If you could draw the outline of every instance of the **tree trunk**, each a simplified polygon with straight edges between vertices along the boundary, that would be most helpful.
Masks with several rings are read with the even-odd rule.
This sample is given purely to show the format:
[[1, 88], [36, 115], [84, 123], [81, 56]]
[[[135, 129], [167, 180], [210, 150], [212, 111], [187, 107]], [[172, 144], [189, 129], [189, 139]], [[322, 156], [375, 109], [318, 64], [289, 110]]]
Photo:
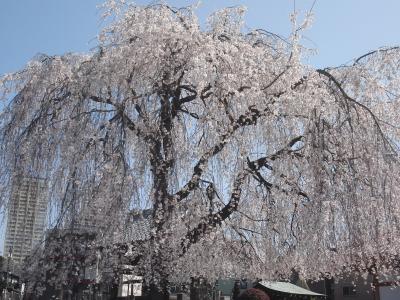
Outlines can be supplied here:
[[167, 262], [167, 259], [163, 253], [167, 253], [158, 240], [158, 236], [155, 236], [153, 242], [152, 246], [153, 250], [153, 254], [151, 258], [151, 277], [149, 287], [150, 291], [149, 295], [151, 300], [169, 300], [169, 275], [166, 262]]
[[156, 284], [151, 284], [150, 287], [150, 300], [169, 300], [168, 281], [166, 280], [161, 280], [159, 286], [154, 285]]

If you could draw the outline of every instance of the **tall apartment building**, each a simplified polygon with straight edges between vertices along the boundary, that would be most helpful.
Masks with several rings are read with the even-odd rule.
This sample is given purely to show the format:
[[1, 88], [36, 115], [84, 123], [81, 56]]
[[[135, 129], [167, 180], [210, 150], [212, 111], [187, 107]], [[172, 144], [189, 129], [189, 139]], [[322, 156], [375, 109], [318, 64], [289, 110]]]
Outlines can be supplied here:
[[16, 272], [24, 259], [34, 247], [38, 245], [42, 240], [45, 227], [47, 212], [46, 181], [42, 179], [29, 177], [14, 176], [12, 185], [11, 198], [9, 203], [8, 212], [6, 232], [4, 247], [4, 256], [12, 255], [12, 268]]

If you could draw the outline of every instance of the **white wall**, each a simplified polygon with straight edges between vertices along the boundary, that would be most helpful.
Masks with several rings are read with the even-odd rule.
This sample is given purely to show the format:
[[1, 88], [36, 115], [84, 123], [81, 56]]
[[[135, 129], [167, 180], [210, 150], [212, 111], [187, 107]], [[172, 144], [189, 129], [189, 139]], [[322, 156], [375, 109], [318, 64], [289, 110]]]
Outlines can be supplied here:
[[400, 299], [400, 287], [388, 286], [381, 286], [380, 288], [379, 286], [380, 300], [396, 300]]

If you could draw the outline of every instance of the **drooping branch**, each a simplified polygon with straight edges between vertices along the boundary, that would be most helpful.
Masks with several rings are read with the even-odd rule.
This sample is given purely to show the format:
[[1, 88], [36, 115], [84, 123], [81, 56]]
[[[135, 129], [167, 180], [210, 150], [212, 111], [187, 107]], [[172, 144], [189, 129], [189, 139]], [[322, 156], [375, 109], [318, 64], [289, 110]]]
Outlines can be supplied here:
[[386, 136], [383, 132], [380, 125], [378, 118], [376, 116], [369, 107], [349, 96], [342, 86], [342, 84], [330, 73], [329, 73], [327, 69], [317, 69], [316, 71], [320, 74], [326, 77], [331, 81], [332, 81], [341, 94], [346, 100], [355, 105], [360, 107], [369, 114], [373, 121], [381, 137], [384, 142], [385, 147], [388, 146], [393, 153], [397, 152], [394, 150], [392, 145], [388, 140]]
[[381, 49], [371, 51], [361, 56], [354, 60], [354, 64], [352, 65], [357, 65], [362, 60], [365, 58], [378, 53], [384, 53], [395, 50], [399, 50], [400, 48], [400, 47], [396, 46], [394, 47], [392, 47]]

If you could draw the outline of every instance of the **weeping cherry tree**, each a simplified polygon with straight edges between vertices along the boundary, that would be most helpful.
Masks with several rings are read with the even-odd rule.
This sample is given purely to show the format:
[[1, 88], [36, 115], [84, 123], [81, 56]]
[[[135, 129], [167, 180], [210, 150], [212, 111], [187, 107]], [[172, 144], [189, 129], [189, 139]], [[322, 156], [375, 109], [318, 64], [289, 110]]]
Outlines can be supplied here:
[[[189, 278], [202, 276], [211, 280], [222, 277], [275, 278], [289, 275], [294, 268], [308, 278], [339, 274], [345, 269], [368, 271], [382, 269], [389, 270], [400, 250], [400, 176], [399, 172], [400, 112], [400, 52], [398, 48], [383, 48], [364, 55], [350, 64], [334, 68], [316, 69], [301, 62], [308, 52], [300, 45], [302, 30], [307, 26], [306, 22], [295, 27], [291, 36], [287, 40], [264, 30], [244, 30], [243, 25], [244, 8], [239, 7], [223, 9], [209, 16], [206, 28], [202, 27], [191, 8], [175, 9], [166, 5], [137, 6], [110, 1], [106, 5], [114, 20], [99, 36], [98, 48], [86, 54], [67, 54], [60, 56], [37, 55], [22, 71], [2, 76], [0, 90], [4, 108], [0, 116], [0, 205], [6, 209], [13, 176], [39, 176], [46, 179], [49, 189], [49, 228], [81, 228], [88, 218], [96, 235], [92, 246], [104, 257], [111, 257], [117, 245], [125, 245], [123, 255], [150, 285], [157, 286], [166, 294], [169, 282], [186, 282]], [[129, 216], [151, 208], [148, 237], [138, 240], [129, 235]]]

